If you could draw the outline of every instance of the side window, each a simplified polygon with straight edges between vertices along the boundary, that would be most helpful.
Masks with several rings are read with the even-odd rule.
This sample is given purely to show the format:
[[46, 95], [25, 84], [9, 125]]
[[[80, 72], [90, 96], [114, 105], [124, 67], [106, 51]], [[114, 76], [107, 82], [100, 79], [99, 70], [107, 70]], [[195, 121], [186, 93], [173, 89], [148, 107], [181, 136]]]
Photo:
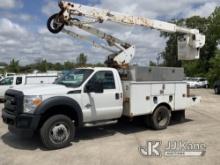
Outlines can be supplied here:
[[113, 73], [110, 71], [99, 71], [101, 72], [97, 72], [88, 83], [90, 84], [91, 83], [102, 82], [103, 84], [104, 89], [115, 89], [115, 82]]
[[0, 85], [12, 85], [13, 83], [13, 77], [9, 77], [7, 78], [6, 78], [0, 81]]
[[18, 85], [22, 84], [22, 77], [17, 77], [16, 80], [16, 85]]

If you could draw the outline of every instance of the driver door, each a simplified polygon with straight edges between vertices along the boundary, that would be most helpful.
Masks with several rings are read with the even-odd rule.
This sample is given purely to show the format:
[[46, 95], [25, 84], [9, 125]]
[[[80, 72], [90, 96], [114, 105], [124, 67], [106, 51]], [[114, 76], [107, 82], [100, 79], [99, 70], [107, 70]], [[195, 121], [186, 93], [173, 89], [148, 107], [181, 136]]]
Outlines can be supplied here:
[[85, 92], [86, 90], [83, 91], [82, 104], [84, 114], [85, 118], [84, 117], [85, 122], [96, 121], [106, 120], [111, 119], [115, 119], [120, 117], [122, 113], [122, 99], [120, 96], [119, 91], [117, 88], [117, 84], [116, 84], [114, 75], [112, 71], [100, 71], [96, 73], [95, 73], [85, 86], [85, 89], [88, 85], [90, 86], [95, 83], [100, 83], [101, 81], [103, 88], [103, 93], [87, 92]]

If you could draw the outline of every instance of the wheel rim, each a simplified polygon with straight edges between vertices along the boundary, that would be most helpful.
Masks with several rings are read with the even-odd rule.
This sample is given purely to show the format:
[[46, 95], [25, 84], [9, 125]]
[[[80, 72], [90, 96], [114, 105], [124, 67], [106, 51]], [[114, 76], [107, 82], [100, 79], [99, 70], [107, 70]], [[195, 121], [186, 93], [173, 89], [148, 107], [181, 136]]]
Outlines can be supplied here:
[[55, 30], [60, 28], [63, 24], [59, 22], [59, 20], [58, 16], [56, 17], [51, 21], [50, 26]]
[[61, 144], [67, 141], [70, 136], [70, 131], [69, 127], [64, 123], [62, 122], [58, 122], [54, 124], [51, 128], [49, 132], [49, 137], [51, 141], [55, 144]]
[[157, 122], [159, 126], [163, 126], [166, 125], [167, 121], [168, 123], [168, 119], [167, 116], [165, 112], [162, 111], [158, 113], [157, 118]]

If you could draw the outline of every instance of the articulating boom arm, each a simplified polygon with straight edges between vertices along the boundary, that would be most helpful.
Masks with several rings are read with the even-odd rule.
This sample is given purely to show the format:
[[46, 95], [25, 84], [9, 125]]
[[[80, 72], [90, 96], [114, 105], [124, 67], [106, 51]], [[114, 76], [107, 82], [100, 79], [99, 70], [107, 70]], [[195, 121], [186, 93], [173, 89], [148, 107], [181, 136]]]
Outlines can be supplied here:
[[[150, 19], [142, 17], [132, 16], [127, 15], [103, 9], [96, 8], [74, 3], [64, 1], [60, 1], [59, 6], [61, 10], [58, 14], [48, 21], [52, 23], [52, 19], [54, 20], [53, 27], [48, 26], [49, 30], [53, 33], [57, 33], [61, 31], [65, 25], [69, 25], [80, 27], [75, 24], [71, 24], [75, 19], [80, 17], [89, 19], [93, 20], [92, 22], [104, 23], [105, 21], [109, 21], [123, 24], [132, 25], [136, 25], [148, 28], [150, 28], [166, 32], [177, 33], [181, 33], [185, 35], [178, 41], [178, 58], [181, 60], [191, 60], [199, 58], [200, 50], [205, 44], [205, 36], [200, 33], [199, 30], [180, 27], [174, 24], [157, 20]], [[80, 24], [83, 25], [82, 21], [80, 21]], [[88, 22], [84, 24], [91, 24]], [[80, 28], [84, 30], [86, 29]], [[94, 35], [100, 36], [96, 34]]]
[[[94, 46], [100, 48], [102, 48], [106, 50], [111, 52], [112, 54], [108, 56], [108, 59], [104, 62], [110, 67], [119, 68], [126, 67], [128, 67], [127, 66], [133, 58], [135, 53], [135, 46], [125, 42], [96, 28], [89, 25], [80, 23], [80, 21], [76, 19], [73, 20], [68, 22], [68, 26], [74, 26], [87, 32], [98, 37], [107, 42], [107, 46], [103, 44], [98, 43], [94, 40], [92, 39], [88, 36], [84, 36], [80, 34], [78, 34], [72, 31], [68, 30], [64, 28], [62, 31], [63, 32], [75, 38], [86, 41], [90, 43]], [[113, 47], [117, 49], [118, 50], [113, 50], [108, 47]]]

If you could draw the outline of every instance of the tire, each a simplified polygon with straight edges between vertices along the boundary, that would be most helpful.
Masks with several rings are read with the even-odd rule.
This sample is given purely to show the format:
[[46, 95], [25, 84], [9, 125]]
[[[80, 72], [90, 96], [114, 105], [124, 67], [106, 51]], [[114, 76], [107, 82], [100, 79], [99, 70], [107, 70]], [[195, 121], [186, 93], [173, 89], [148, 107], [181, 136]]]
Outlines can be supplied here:
[[63, 28], [65, 24], [63, 23], [58, 24], [54, 23], [54, 20], [57, 19], [58, 15], [59, 17], [59, 14], [55, 14], [50, 17], [49, 18], [47, 22], [47, 27], [50, 32], [56, 34], [60, 32]]
[[217, 86], [216, 88], [215, 86], [214, 90], [215, 94], [219, 94], [220, 92], [220, 91]]
[[45, 147], [50, 150], [59, 149], [66, 147], [69, 145], [75, 135], [75, 126], [73, 122], [72, 122], [70, 118], [64, 115], [56, 115], [51, 117], [47, 120], [45, 122], [41, 128], [40, 130], [40, 134], [41, 140]]
[[159, 106], [154, 112], [152, 116], [151, 117], [151, 125], [153, 129], [158, 130], [162, 130], [167, 128], [170, 122], [171, 114], [170, 110], [165, 106]]
[[146, 115], [144, 118], [144, 123], [147, 128], [152, 128], [152, 123], [151, 116], [153, 115]]

